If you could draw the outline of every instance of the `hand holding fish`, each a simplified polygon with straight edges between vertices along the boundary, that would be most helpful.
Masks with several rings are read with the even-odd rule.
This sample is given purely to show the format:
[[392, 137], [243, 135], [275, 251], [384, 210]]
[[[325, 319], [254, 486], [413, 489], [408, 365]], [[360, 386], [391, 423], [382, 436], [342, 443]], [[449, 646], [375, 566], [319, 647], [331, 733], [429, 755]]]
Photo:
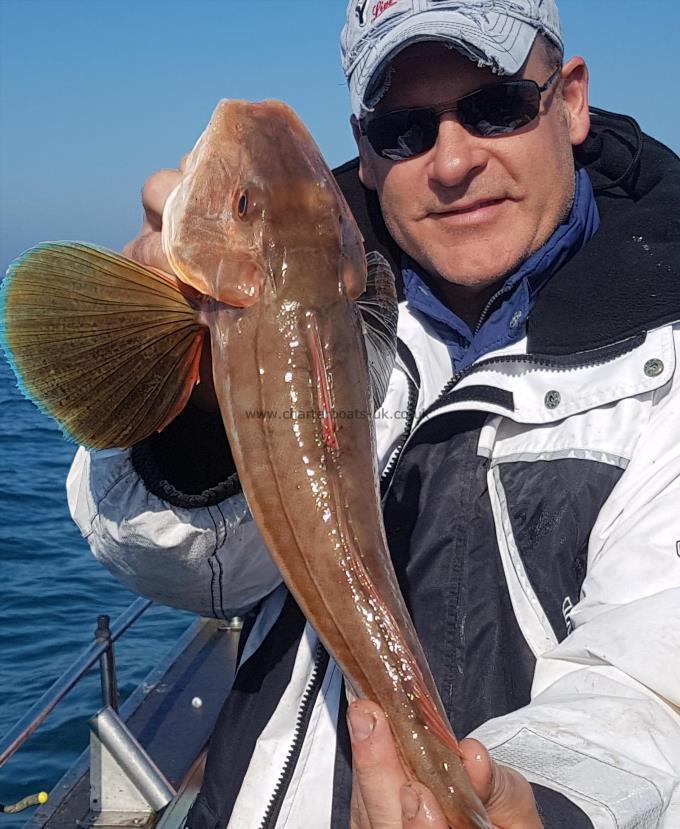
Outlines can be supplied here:
[[[352, 829], [446, 829], [449, 825], [431, 792], [406, 774], [401, 763], [384, 713], [377, 705], [365, 700], [350, 704], [348, 715], [353, 757]], [[484, 805], [495, 829], [542, 829], [543, 825], [538, 814], [532, 790], [527, 780], [514, 770], [493, 761], [482, 744], [472, 738], [460, 742], [464, 767], [477, 794]]]
[[187, 156], [183, 156], [178, 169], [162, 169], [152, 174], [146, 181], [142, 190], [142, 204], [144, 211], [144, 221], [140, 233], [123, 247], [124, 255], [142, 264], [171, 273], [172, 268], [162, 247], [162, 220], [164, 207], [168, 197], [172, 191], [180, 182]]

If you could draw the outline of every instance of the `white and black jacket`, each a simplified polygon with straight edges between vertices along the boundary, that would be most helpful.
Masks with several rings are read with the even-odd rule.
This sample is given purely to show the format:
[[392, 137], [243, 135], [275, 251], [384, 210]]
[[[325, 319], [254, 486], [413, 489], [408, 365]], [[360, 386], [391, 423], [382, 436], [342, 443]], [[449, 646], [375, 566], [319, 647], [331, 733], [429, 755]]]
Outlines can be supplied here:
[[[593, 132], [578, 158], [597, 186], [600, 232], [542, 289], [523, 339], [501, 352], [491, 352], [453, 379], [448, 351], [420, 316], [400, 306], [398, 363], [375, 425], [382, 459], [385, 525], [399, 581], [458, 737], [474, 733], [498, 760], [519, 769], [533, 784], [546, 827], [677, 828], [680, 822], [680, 163], [671, 152], [605, 114], [595, 114]], [[214, 731], [203, 788], [189, 818], [190, 829], [347, 828], [351, 779], [342, 678], [283, 586], [256, 530], [237, 482], [214, 448], [225, 439], [219, 423], [189, 411], [164, 433], [131, 451], [92, 453], [79, 450], [67, 483], [72, 512], [98, 559], [129, 587], [168, 604], [219, 617], [250, 612], [236, 684]], [[372, 196], [357, 186], [355, 166], [348, 165], [337, 173], [370, 245], [395, 256]]]

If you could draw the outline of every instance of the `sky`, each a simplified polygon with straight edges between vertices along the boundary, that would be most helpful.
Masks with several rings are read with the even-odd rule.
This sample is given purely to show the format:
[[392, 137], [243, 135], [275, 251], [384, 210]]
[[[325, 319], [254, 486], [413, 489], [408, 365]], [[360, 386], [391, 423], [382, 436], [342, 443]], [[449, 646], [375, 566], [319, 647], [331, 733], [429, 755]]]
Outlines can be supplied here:
[[[137, 232], [141, 222], [140, 189], [146, 177], [156, 169], [173, 166], [193, 146], [219, 98], [280, 98], [295, 108], [312, 133], [332, 167], [355, 155], [350, 128], [348, 95], [340, 65], [338, 40], [347, 0], [0, 0], [0, 274], [18, 253], [42, 240], [79, 239], [118, 249]], [[560, 7], [567, 56], [582, 54], [591, 70], [591, 103], [636, 117], [644, 130], [680, 152], [680, 113], [677, 103], [677, 42], [680, 31], [680, 4], [675, 0], [562, 0]]]

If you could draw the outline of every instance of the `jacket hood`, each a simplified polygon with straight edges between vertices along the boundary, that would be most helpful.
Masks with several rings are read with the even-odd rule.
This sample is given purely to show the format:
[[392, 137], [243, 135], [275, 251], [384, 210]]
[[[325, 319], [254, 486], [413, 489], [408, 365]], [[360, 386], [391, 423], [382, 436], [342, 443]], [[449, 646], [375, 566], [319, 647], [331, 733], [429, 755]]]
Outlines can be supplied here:
[[[636, 122], [627, 116], [591, 108], [591, 130], [584, 144], [574, 149], [576, 169], [585, 168], [591, 178], [601, 219], [600, 230], [551, 280], [540, 295], [527, 326], [529, 351], [548, 354], [570, 353], [606, 346], [670, 322], [680, 321], [680, 160], [669, 148], [641, 132]], [[377, 250], [387, 257], [396, 275], [399, 294], [403, 298], [401, 279], [401, 252], [385, 226], [376, 193], [363, 187], [358, 179], [358, 157], [336, 169], [335, 175], [361, 229], [367, 250]]]
[[670, 149], [641, 132], [634, 119], [599, 110], [593, 110], [591, 131], [586, 141], [575, 153], [576, 164], [588, 171], [595, 191], [601, 222], [599, 232], [561, 270], [540, 295], [529, 323], [529, 350], [559, 354], [605, 346], [680, 319], [680, 160]]

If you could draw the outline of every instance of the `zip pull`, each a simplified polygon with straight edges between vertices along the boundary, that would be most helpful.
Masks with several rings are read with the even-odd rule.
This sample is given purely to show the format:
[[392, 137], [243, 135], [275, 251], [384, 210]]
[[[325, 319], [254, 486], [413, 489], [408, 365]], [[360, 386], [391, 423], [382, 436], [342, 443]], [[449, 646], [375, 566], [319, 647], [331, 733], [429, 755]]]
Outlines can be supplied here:
[[572, 633], [574, 628], [573, 626], [573, 622], [571, 618], [571, 614], [573, 610], [573, 604], [569, 596], [567, 595], [564, 600], [562, 604], [562, 612], [565, 623], [567, 634], [568, 635]]

